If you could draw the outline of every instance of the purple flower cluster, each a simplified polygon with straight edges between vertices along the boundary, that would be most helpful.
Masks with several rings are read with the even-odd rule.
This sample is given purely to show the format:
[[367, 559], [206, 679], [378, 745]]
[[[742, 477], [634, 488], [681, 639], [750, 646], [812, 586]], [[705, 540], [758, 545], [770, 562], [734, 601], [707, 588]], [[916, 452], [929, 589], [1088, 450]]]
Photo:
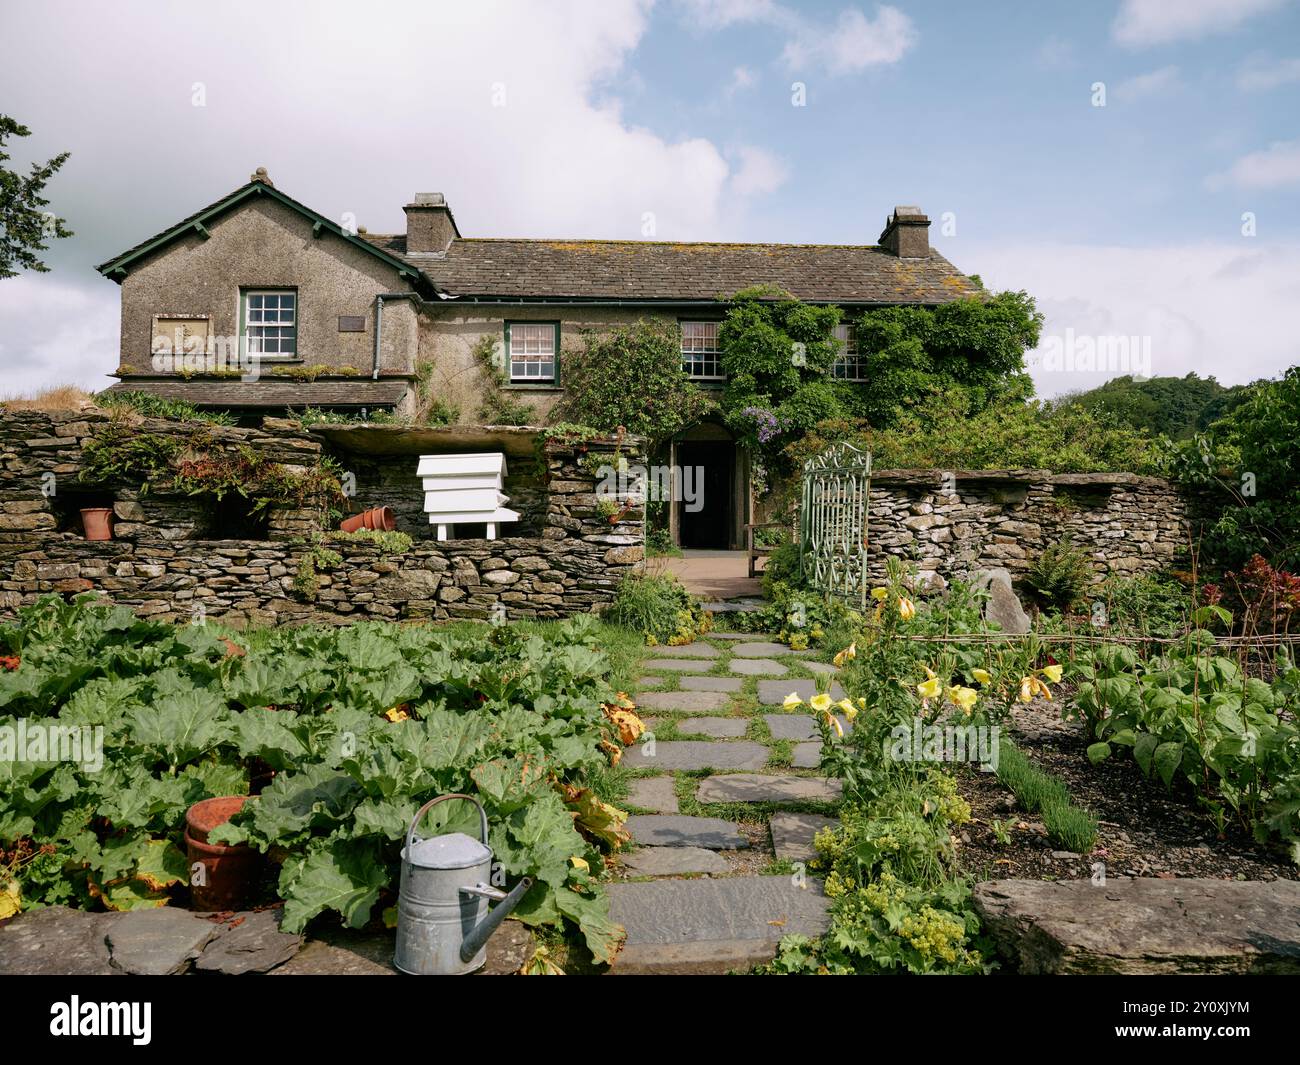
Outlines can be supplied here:
[[758, 442], [762, 444], [768, 443], [781, 434], [783, 428], [778, 418], [772, 411], [760, 407], [750, 406], [743, 409], [741, 413], [745, 416], [753, 420], [756, 426]]

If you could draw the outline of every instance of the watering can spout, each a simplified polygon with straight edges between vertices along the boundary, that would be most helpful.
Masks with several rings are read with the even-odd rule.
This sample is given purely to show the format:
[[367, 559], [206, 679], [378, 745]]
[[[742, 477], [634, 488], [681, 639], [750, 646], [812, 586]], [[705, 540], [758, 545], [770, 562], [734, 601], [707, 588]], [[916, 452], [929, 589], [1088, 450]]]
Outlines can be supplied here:
[[500, 900], [496, 906], [465, 936], [460, 952], [463, 961], [468, 962], [480, 951], [505, 918], [518, 904], [533, 884], [533, 880], [526, 876], [507, 894], [481, 884], [473, 888], [461, 888], [462, 892], [481, 895]]

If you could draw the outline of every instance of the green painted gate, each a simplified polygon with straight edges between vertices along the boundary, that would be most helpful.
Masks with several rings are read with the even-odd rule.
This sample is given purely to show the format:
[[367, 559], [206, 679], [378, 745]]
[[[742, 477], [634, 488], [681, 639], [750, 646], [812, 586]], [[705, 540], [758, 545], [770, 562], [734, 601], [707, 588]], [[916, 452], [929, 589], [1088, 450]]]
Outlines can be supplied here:
[[837, 443], [804, 463], [802, 478], [802, 502], [800, 514], [800, 565], [805, 578], [819, 591], [842, 598], [861, 609], [865, 608], [867, 592], [867, 530], [871, 464], [871, 455], [845, 443]]

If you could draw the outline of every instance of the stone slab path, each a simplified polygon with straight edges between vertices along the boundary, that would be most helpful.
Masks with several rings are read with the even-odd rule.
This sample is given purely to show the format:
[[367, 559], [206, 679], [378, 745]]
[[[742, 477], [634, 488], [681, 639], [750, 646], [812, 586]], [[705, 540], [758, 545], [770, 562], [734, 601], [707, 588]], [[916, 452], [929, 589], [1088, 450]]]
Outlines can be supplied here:
[[[648, 674], [635, 700], [648, 726], [642, 741], [624, 753], [622, 765], [634, 772], [626, 805], [633, 811], [626, 824], [635, 844], [623, 857], [621, 871], [626, 880], [610, 886], [613, 916], [628, 929], [628, 940], [613, 973], [716, 973], [746, 970], [771, 958], [782, 935], [793, 933], [816, 935], [828, 924], [819, 882], [804, 875], [801, 865], [814, 856], [813, 836], [830, 823], [840, 800], [840, 784], [817, 775], [821, 740], [809, 713], [774, 711], [793, 690], [806, 699], [817, 691], [817, 677], [835, 670], [760, 635], [717, 633], [688, 646], [663, 648], [643, 665]], [[844, 697], [835, 684], [834, 698]]]

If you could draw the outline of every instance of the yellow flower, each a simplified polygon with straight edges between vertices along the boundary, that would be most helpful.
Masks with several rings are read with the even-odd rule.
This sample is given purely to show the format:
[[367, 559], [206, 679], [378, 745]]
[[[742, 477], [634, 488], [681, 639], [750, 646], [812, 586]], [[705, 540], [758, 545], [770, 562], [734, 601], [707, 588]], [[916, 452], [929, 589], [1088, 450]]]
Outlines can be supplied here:
[[1051, 700], [1052, 696], [1051, 692], [1047, 685], [1036, 677], [1030, 677], [1029, 680], [1031, 685], [1031, 689], [1043, 695], [1046, 699]]
[[917, 685], [917, 693], [926, 699], [935, 698], [940, 694], [941, 688], [941, 683], [937, 677], [931, 675], [929, 679], [922, 683]]
[[857, 701], [857, 705], [860, 710], [865, 710], [867, 705], [865, 698], [859, 698]]
[[981, 668], [974, 668], [971, 672], [974, 679], [982, 685], [987, 685], [991, 683], [991, 676], [987, 671]]
[[951, 702], [961, 708], [968, 717], [978, 698], [978, 693], [972, 688], [961, 686], [949, 687], [948, 695]]
[[1032, 678], [1028, 677], [1024, 677], [1020, 684], [1018, 697], [1020, 702], [1027, 703], [1032, 701], [1034, 692]]
[[844, 731], [838, 719], [833, 715], [828, 712], [825, 716], [827, 724], [836, 732], [841, 739], [844, 735]]
[[833, 664], [838, 668], [842, 667], [846, 661], [856, 658], [856, 643], [854, 642], [833, 657]]
[[857, 713], [856, 709], [853, 704], [852, 700], [846, 697], [840, 700], [837, 705], [847, 712]]
[[793, 692], [785, 697], [782, 704], [785, 709], [790, 710], [802, 705], [803, 700], [795, 693]]
[[859, 712], [857, 708], [850, 703], [847, 707], [844, 708], [844, 718], [851, 723], [855, 720]]
[[911, 600], [905, 597], [900, 597], [898, 604], [898, 609], [900, 616], [903, 620], [910, 620], [915, 614], [915, 607]]
[[1058, 664], [1052, 664], [1045, 667], [1041, 670], [1042, 675], [1049, 681], [1053, 683], [1058, 683], [1062, 680], [1063, 668]]
[[832, 704], [831, 695], [824, 693], [818, 693], [812, 697], [809, 701], [810, 706], [816, 711], [823, 713], [827, 712]]
[[888, 590], [883, 587], [877, 587], [872, 589], [871, 593], [871, 597], [879, 601], [885, 600], [888, 596]]
[[569, 860], [572, 865], [575, 869], [579, 869], [585, 872], [590, 872], [589, 863], [581, 857], [575, 856], [571, 856]]

